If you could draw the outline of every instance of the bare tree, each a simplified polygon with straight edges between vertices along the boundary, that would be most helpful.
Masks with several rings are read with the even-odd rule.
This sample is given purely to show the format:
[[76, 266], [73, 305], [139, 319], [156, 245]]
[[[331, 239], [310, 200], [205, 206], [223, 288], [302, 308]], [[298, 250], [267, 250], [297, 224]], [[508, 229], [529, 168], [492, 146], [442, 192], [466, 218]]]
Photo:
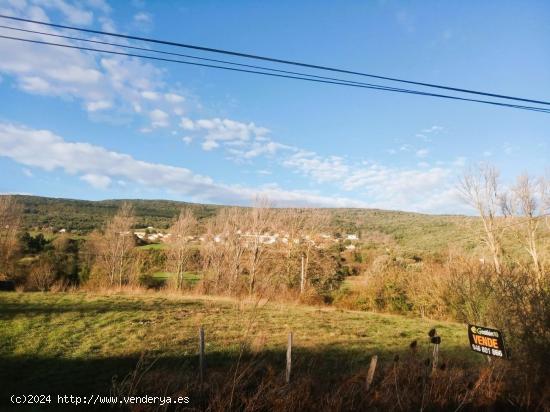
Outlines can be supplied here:
[[[225, 286], [224, 278], [227, 273], [225, 269], [226, 261], [226, 252], [223, 235], [225, 211], [223, 209], [214, 217], [209, 220], [206, 225], [206, 232], [202, 237], [200, 251], [203, 263], [204, 278], [202, 284], [203, 288], [203, 292], [208, 292], [212, 286], [215, 292], [220, 292]], [[211, 279], [213, 276], [213, 283]]]
[[223, 235], [223, 244], [220, 246], [224, 248], [225, 264], [228, 277], [228, 292], [232, 294], [239, 291], [240, 287], [239, 282], [239, 278], [243, 271], [243, 257], [246, 249], [246, 245], [242, 237], [242, 231], [245, 225], [245, 215], [240, 209], [234, 208], [228, 208], [222, 210], [219, 215], [220, 223]]
[[540, 191], [541, 203], [547, 229], [550, 230], [550, 169], [545, 176], [541, 178]]
[[124, 203], [112, 220], [107, 223], [102, 234], [98, 235], [95, 240], [96, 262], [105, 273], [111, 286], [117, 283], [120, 287], [128, 280], [129, 270], [131, 266], [131, 252], [135, 245], [134, 235], [132, 231], [135, 220], [132, 206], [128, 203]]
[[540, 231], [541, 219], [545, 213], [544, 206], [544, 199], [546, 188], [546, 183], [544, 179], [535, 180], [531, 178], [526, 173], [517, 178], [516, 184], [512, 187], [509, 194], [502, 195], [502, 209], [504, 214], [511, 223], [507, 225], [528, 253], [532, 261], [533, 267], [539, 281], [542, 274], [543, 269], [539, 253]]
[[502, 225], [498, 217], [498, 213], [501, 205], [501, 196], [498, 183], [499, 173], [496, 168], [488, 165], [482, 165], [477, 169], [472, 169], [464, 175], [461, 180], [458, 188], [464, 200], [477, 210], [482, 220], [484, 231], [483, 241], [488, 247], [492, 256], [495, 270], [499, 275], [502, 271], [501, 266], [502, 244]]
[[55, 280], [55, 269], [52, 263], [46, 259], [40, 258], [38, 263], [33, 266], [30, 272], [28, 282], [32, 289], [36, 289], [42, 291], [48, 291], [53, 284]]
[[273, 213], [268, 199], [258, 198], [253, 207], [249, 209], [246, 215], [246, 242], [248, 259], [246, 260], [249, 277], [249, 283], [248, 288], [250, 296], [254, 293], [258, 279], [261, 263], [263, 263], [267, 246], [263, 236], [269, 234], [273, 227]]
[[304, 293], [306, 289], [308, 280], [308, 273], [313, 253], [319, 246], [319, 240], [321, 232], [328, 229], [330, 221], [330, 215], [326, 210], [316, 209], [312, 209], [305, 220], [302, 230], [302, 240], [301, 238], [302, 252], [301, 272], [300, 281], [300, 294]]
[[13, 196], [0, 196], [0, 274], [5, 271], [7, 276], [11, 268], [10, 264], [14, 255], [17, 253], [18, 247], [18, 240], [17, 236], [19, 231], [21, 215], [21, 207]]
[[284, 257], [282, 261], [284, 267], [283, 269], [285, 274], [287, 285], [293, 286], [300, 273], [300, 278], [303, 278], [304, 266], [304, 257], [301, 251], [301, 240], [307, 217], [307, 211], [303, 209], [289, 208], [279, 212], [276, 221], [277, 229], [280, 233], [281, 237], [280, 239], [279, 248]]
[[197, 221], [189, 208], [181, 211], [177, 220], [169, 229], [168, 248], [167, 254], [168, 268], [176, 275], [176, 289], [182, 289], [184, 281], [184, 276], [185, 272], [188, 268], [188, 264], [192, 256], [192, 245], [191, 241], [196, 232], [197, 226]]

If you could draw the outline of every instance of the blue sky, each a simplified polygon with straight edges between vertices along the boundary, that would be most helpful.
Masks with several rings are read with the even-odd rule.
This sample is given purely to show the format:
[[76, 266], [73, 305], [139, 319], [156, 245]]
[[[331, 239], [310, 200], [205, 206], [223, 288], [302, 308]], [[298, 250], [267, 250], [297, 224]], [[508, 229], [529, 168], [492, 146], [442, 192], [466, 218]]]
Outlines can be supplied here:
[[[226, 204], [248, 204], [258, 195], [268, 196], [276, 205], [304, 205], [374, 207], [434, 213], [459, 213], [467, 211], [456, 194], [456, 182], [466, 167], [487, 161], [500, 168], [504, 185], [523, 172], [540, 175], [548, 171], [550, 154], [550, 115], [460, 102], [242, 74], [0, 40], [0, 192], [91, 199], [122, 198], [159, 198]], [[0, 13], [91, 28], [178, 41], [345, 68], [397, 77], [550, 101], [550, 3], [542, 2], [351, 2], [139, 1], [0, 0]], [[55, 29], [2, 21], [2, 24], [58, 33]], [[23, 35], [27, 38], [53, 40], [39, 35]], [[220, 57], [182, 50], [177, 51], [208, 57]], [[0, 34], [14, 35], [4, 28]]]

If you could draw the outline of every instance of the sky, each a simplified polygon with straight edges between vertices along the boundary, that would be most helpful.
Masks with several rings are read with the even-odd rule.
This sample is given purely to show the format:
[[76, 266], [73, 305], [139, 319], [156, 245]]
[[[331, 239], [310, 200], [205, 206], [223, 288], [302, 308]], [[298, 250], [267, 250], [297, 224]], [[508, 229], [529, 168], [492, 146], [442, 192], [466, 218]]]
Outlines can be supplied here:
[[[480, 163], [494, 164], [500, 171], [503, 184], [510, 185], [518, 174], [544, 175], [550, 168], [550, 115], [471, 103], [261, 76], [0, 39], [0, 192], [97, 200], [119, 198], [169, 199], [205, 203], [248, 205], [261, 195], [277, 206], [364, 207], [432, 213], [469, 213], [456, 189], [461, 174]], [[355, 70], [375, 74], [550, 101], [550, 2], [544, 1], [431, 2], [363, 1], [168, 1], [46, 0], [0, 0], [0, 14], [151, 38], [155, 38]], [[0, 19], [2, 25], [103, 40], [107, 38]], [[82, 44], [75, 41], [0, 29], [0, 34], [71, 44]], [[231, 57], [184, 49], [169, 49], [180, 53], [231, 60]], [[119, 43], [168, 51], [165, 46], [115, 39]], [[319, 75], [334, 76], [338, 73], [314, 72]], [[380, 82], [373, 79], [354, 78], [359, 81]]]

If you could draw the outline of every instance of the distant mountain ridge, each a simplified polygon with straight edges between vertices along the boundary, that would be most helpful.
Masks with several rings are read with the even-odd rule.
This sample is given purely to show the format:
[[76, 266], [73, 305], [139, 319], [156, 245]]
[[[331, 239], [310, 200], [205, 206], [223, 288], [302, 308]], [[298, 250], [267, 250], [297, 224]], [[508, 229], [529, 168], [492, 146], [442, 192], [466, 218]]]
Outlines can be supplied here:
[[[408, 212], [391, 211], [375, 209], [353, 209], [340, 208], [330, 209], [333, 213], [334, 230], [343, 233], [357, 233], [363, 242], [379, 243], [380, 239], [385, 237], [387, 241], [411, 250], [442, 251], [450, 243], [472, 248], [478, 243], [474, 241], [481, 228], [478, 218], [464, 216], [442, 215], [430, 215]], [[216, 214], [219, 209], [226, 206], [201, 204], [167, 200], [122, 199], [94, 201], [22, 195], [14, 195], [23, 207], [23, 224], [26, 230], [50, 228], [55, 230], [64, 229], [73, 232], [87, 233], [93, 230], [101, 228], [109, 218], [113, 216], [122, 203], [129, 202], [134, 206], [138, 227], [152, 226], [156, 228], [168, 228], [182, 208], [191, 208], [199, 220], [203, 220]]]
[[88, 232], [101, 227], [109, 218], [113, 216], [124, 201], [131, 203], [134, 207], [138, 225], [143, 227], [152, 226], [162, 228], [168, 227], [172, 221], [183, 207], [192, 209], [200, 220], [214, 215], [221, 206], [197, 204], [166, 200], [117, 199], [96, 201], [45, 197], [24, 195], [15, 195], [16, 199], [23, 205], [23, 224], [27, 229], [51, 227], [58, 230], [62, 228], [72, 231], [79, 231]]

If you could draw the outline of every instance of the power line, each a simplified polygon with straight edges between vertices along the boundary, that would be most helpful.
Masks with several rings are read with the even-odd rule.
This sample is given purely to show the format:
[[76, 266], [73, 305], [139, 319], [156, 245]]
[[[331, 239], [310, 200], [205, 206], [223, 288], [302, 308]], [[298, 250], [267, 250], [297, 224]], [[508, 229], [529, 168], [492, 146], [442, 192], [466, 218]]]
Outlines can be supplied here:
[[70, 36], [51, 33], [0, 25], [1, 28], [28, 33], [44, 35], [52, 37], [61, 38], [76, 41], [81, 41], [90, 43], [106, 45], [110, 46], [161, 54], [188, 58], [203, 61], [226, 64], [240, 67], [244, 67], [281, 73], [315, 78], [369, 86], [378, 87], [390, 90], [407, 90], [387, 86], [368, 83], [330, 77], [322, 76], [301, 72], [297, 72], [261, 66], [240, 63], [224, 60], [214, 59], [185, 54], [166, 51], [148, 48], [96, 40], [79, 37]]
[[[376, 84], [355, 81], [344, 79], [315, 75], [307, 73], [290, 71], [271, 68], [263, 66], [252, 65], [239, 63], [223, 60], [207, 58], [190, 55], [147, 48], [102, 41], [83, 38], [50, 33], [1, 25], [1, 28], [28, 33], [37, 34], [77, 41], [86, 42], [130, 49], [175, 56], [189, 58], [196, 60], [226, 64], [240, 67], [244, 67], [293, 75], [309, 77], [319, 79], [327, 80], [372, 87], [382, 90], [419, 94], [426, 93], [418, 91], [392, 87]], [[429, 94], [429, 96], [436, 96], [453, 98], [455, 96], [439, 95], [435, 95]], [[527, 106], [521, 106], [521, 108], [527, 108]], [[515, 106], [513, 107], [520, 108], [520, 106]], [[548, 110], [540, 108], [544, 111]]]
[[510, 100], [546, 105], [550, 105], [550, 102], [493, 93], [479, 91], [424, 82], [420, 82], [385, 76], [372, 74], [337, 68], [306, 63], [263, 56], [233, 51], [208, 47], [177, 42], [115, 33], [91, 29], [87, 29], [64, 25], [4, 15], [0, 14], [0, 18], [31, 23], [72, 30], [122, 38], [185, 48], [234, 56], [266, 61], [283, 64], [292, 65], [328, 71], [336, 72], [385, 80], [452, 91], [479, 95]]
[[233, 71], [275, 77], [292, 79], [320, 83], [339, 85], [368, 89], [386, 91], [443, 98], [460, 101], [474, 102], [512, 108], [546, 113], [550, 113], [550, 109], [531, 106], [527, 106], [476, 99], [433, 93], [375, 85], [364, 84], [345, 80], [325, 80], [309, 77], [305, 77], [252, 70], [201, 63], [157, 57], [132, 53], [126, 53], [110, 50], [99, 49], [88, 47], [70, 45], [15, 37], [10, 36], [0, 35], [0, 38], [31, 43], [82, 50], [147, 59], [168, 62]]

